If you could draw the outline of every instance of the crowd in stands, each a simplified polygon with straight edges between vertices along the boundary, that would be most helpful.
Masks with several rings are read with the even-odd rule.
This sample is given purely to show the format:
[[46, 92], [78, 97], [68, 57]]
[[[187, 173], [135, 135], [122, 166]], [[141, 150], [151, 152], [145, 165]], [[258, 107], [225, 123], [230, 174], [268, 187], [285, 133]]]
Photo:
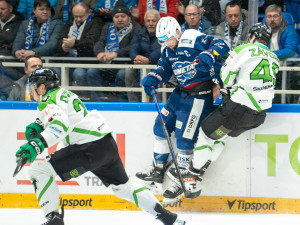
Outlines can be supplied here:
[[[182, 31], [189, 29], [196, 29], [203, 33], [215, 36], [224, 40], [231, 50], [237, 46], [247, 42], [248, 24], [248, 0], [117, 0], [0, 0], [0, 55], [16, 57], [18, 61], [25, 62], [25, 76], [23, 69], [0, 67], [0, 100], [30, 100], [26, 94], [26, 85], [26, 79], [31, 72], [29, 61], [35, 61], [33, 68], [38, 68], [42, 63], [43, 56], [88, 57], [96, 57], [101, 64], [123, 63], [112, 60], [117, 57], [130, 57], [131, 61], [126, 63], [141, 65], [156, 65], [160, 57], [162, 47], [158, 42], [155, 35], [157, 22], [161, 17], [170, 16], [176, 18], [181, 25]], [[272, 28], [272, 37], [270, 49], [274, 51], [281, 61], [292, 57], [299, 57], [300, 53], [300, 15], [300, 0], [259, 0], [259, 12], [265, 15], [260, 19]], [[118, 69], [76, 68], [69, 71], [70, 85], [99, 87], [104, 86], [129, 87], [139, 87], [140, 71], [133, 69]], [[96, 91], [82, 91], [77, 93], [83, 100], [98, 101], [111, 101], [104, 92]], [[116, 101], [140, 102], [140, 94], [131, 92], [118, 92], [114, 95]], [[289, 87], [299, 89], [300, 85], [296, 86], [292, 83]], [[295, 72], [295, 76], [300, 77], [299, 72]], [[17, 92], [24, 92], [21, 94], [14, 94]], [[279, 90], [281, 84], [277, 83]], [[60, 68], [55, 69], [60, 73]]]

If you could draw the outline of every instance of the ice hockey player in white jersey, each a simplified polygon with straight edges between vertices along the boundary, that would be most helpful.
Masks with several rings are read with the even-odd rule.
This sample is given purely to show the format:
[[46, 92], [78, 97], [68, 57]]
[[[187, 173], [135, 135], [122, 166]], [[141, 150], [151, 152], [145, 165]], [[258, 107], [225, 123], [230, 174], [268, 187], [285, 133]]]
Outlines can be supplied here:
[[[154, 216], [164, 224], [170, 225], [177, 224], [185, 224], [185, 221], [178, 219], [176, 214], [164, 209], [157, 199], [149, 190], [130, 181], [126, 173], [120, 158], [115, 140], [111, 134], [112, 130], [98, 111], [95, 110], [88, 112], [78, 96], [70, 91], [59, 87], [59, 81], [57, 73], [52, 68], [41, 68], [34, 71], [29, 78], [29, 86], [31, 89], [31, 96], [39, 103], [37, 111], [37, 120], [26, 127], [25, 135], [28, 142], [20, 147], [16, 154], [17, 160], [18, 161], [27, 156], [28, 162], [32, 163], [29, 169], [29, 175], [35, 190], [36, 196], [47, 220], [43, 225], [64, 225], [63, 218], [64, 214], [63, 205], [61, 215], [59, 212], [59, 194], [58, 187], [55, 181], [55, 177], [58, 176], [64, 181], [77, 177], [88, 171], [90, 171], [100, 179], [106, 187], [110, 187], [116, 196], [132, 202], [141, 208]], [[45, 161], [34, 161], [37, 155], [43, 152], [45, 148], [50, 147], [62, 140], [66, 147], [63, 148], [47, 157]]]
[[[271, 36], [271, 28], [262, 23], [256, 23], [249, 31], [249, 43], [237, 47], [230, 53], [221, 70], [221, 78], [227, 91], [226, 92], [227, 96], [218, 108], [202, 121], [198, 139], [194, 149], [194, 153], [192, 161], [187, 168], [187, 173], [182, 174], [186, 190], [197, 192], [201, 189], [200, 185], [205, 171], [210, 163], [216, 160], [222, 151], [225, 145], [225, 140], [228, 136], [235, 137], [246, 131], [257, 127], [264, 123], [267, 109], [271, 108], [275, 90], [276, 78], [279, 68], [279, 60], [276, 55], [268, 47]], [[174, 176], [174, 180], [178, 182], [178, 178]]]

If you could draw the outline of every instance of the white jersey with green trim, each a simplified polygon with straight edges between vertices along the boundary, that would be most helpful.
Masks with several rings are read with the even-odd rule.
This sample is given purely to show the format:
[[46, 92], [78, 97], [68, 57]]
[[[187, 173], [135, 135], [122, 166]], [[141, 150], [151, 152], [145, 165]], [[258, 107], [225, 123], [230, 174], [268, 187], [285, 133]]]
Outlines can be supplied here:
[[63, 141], [65, 145], [83, 144], [97, 140], [112, 132], [112, 129], [107, 124], [103, 116], [96, 110], [88, 112], [78, 96], [72, 92], [62, 88], [59, 88], [47, 93], [38, 106], [38, 117], [42, 122], [45, 130], [41, 133], [49, 148], [60, 141]]
[[271, 107], [275, 92], [276, 78], [279, 68], [279, 60], [276, 55], [263, 44], [261, 43], [251, 43], [236, 47], [229, 55], [221, 70], [221, 78], [224, 83], [225, 88], [231, 87], [231, 100], [237, 103], [239, 103], [257, 111], [265, 110]]

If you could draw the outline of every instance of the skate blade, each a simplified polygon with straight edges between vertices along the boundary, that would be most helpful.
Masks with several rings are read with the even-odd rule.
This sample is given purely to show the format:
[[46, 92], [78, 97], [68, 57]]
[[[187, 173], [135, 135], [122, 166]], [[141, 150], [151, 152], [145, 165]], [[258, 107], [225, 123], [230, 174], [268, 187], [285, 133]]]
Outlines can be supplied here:
[[164, 197], [162, 204], [163, 202], [163, 205], [167, 205], [173, 203], [179, 202], [180, 201], [182, 196], [184, 195], [182, 194], [174, 198], [168, 198]]

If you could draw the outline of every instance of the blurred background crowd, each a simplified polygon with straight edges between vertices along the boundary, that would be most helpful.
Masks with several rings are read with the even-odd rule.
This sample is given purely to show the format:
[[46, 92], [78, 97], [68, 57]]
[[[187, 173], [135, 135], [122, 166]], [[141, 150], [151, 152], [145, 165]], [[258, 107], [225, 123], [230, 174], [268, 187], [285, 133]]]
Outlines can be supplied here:
[[[287, 61], [286, 66], [299, 67], [299, 60], [288, 60], [300, 58], [300, 0], [235, 0], [231, 1], [227, 0], [0, 0], [0, 100], [25, 101], [32, 101], [26, 89], [28, 75], [33, 71], [43, 66], [45, 57], [54, 57], [61, 60], [55, 62], [65, 62], [64, 57], [73, 57], [72, 64], [111, 64], [110, 68], [70, 68], [68, 72], [70, 86], [99, 87], [140, 87], [141, 74], [140, 70], [131, 68], [114, 68], [114, 64], [155, 65], [160, 57], [162, 46], [158, 42], [155, 35], [157, 23], [161, 17], [170, 16], [176, 18], [181, 26], [182, 31], [189, 29], [196, 29], [203, 33], [223, 39], [228, 45], [231, 50], [241, 44], [247, 43], [249, 28], [257, 21], [267, 23], [272, 29], [272, 36], [270, 47], [282, 62]], [[83, 90], [75, 92], [85, 101], [102, 101], [141, 102], [141, 92], [108, 92]], [[286, 90], [300, 90], [300, 71], [290, 71], [286, 79]], [[286, 103], [299, 103], [299, 95], [287, 95]], [[21, 67], [3, 66], [2, 62], [21, 62], [25, 64]], [[276, 89], [282, 89], [281, 71], [277, 80]], [[274, 102], [281, 103], [280, 95]], [[56, 71], [61, 75], [61, 69], [57, 66]], [[84, 57], [91, 60], [81, 61]]]

